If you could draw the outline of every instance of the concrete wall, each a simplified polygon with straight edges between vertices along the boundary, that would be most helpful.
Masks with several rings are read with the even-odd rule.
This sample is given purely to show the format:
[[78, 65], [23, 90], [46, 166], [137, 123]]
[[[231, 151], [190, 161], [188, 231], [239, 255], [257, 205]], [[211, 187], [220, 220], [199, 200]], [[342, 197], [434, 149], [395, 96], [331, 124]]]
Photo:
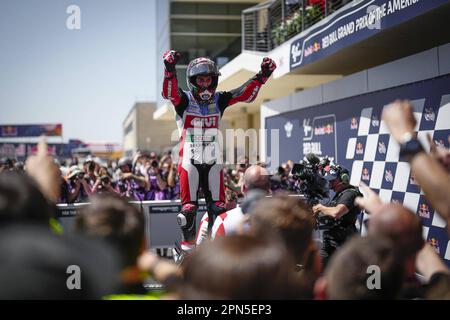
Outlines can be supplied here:
[[[264, 103], [261, 107], [260, 122], [261, 129], [265, 127], [265, 118], [282, 113], [299, 109], [309, 107], [354, 96], [390, 88], [420, 81], [448, 74], [450, 73], [450, 43], [410, 56], [382, 65], [359, 72], [337, 80], [281, 98]], [[265, 138], [262, 134], [260, 137], [260, 153], [263, 158], [265, 154]]]
[[[123, 146], [124, 156], [130, 156], [136, 152], [136, 138], [137, 140], [136, 131], [136, 112], [134, 108], [129, 113], [123, 123], [122, 129], [123, 135]], [[129, 127], [130, 126], [131, 126], [131, 130], [126, 133], [125, 134], [125, 129]]]
[[[129, 153], [134, 154], [138, 149], [142, 150], [155, 151], [159, 153], [169, 146], [176, 144], [177, 140], [177, 130], [175, 121], [163, 120], [153, 120], [153, 114], [156, 109], [156, 103], [142, 102], [144, 103], [136, 103], [123, 123], [123, 131], [131, 123], [133, 123], [133, 127], [131, 131], [124, 135], [123, 142], [124, 153], [129, 157]], [[175, 131], [175, 141], [171, 140], [173, 131]]]
[[177, 128], [174, 120], [153, 120], [153, 114], [156, 109], [156, 103], [143, 103], [137, 105], [137, 149], [161, 152], [166, 148], [176, 143], [178, 140], [172, 141], [172, 132], [177, 138]]

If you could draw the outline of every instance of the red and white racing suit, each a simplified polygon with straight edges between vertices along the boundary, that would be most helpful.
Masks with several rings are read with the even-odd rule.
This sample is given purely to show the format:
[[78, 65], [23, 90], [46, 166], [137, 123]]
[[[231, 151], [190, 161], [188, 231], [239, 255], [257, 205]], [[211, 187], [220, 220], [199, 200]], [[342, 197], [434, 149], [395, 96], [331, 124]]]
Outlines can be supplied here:
[[215, 220], [212, 229], [210, 238], [208, 234], [207, 227], [209, 218], [206, 212], [201, 220], [197, 234], [196, 241], [196, 245], [199, 245], [209, 238], [213, 239], [227, 235], [231, 235], [236, 233], [239, 226], [243, 223], [244, 214], [241, 207], [237, 207], [233, 209], [223, 213], [218, 216]]
[[190, 91], [184, 91], [179, 88], [177, 79], [175, 74], [165, 70], [162, 94], [165, 99], [169, 99], [175, 107], [177, 124], [180, 136], [180, 144], [178, 170], [180, 178], [181, 200], [183, 208], [181, 213], [177, 218], [183, 232], [183, 238], [182, 247], [195, 243], [195, 218], [197, 207], [197, 193], [200, 186], [205, 196], [209, 218], [209, 230], [211, 230], [215, 217], [225, 211], [225, 193], [223, 181], [221, 150], [221, 141], [217, 138], [220, 121], [226, 108], [238, 102], [251, 102], [256, 98], [261, 86], [268, 80], [260, 72], [246, 82], [240, 87], [230, 91], [216, 92], [209, 101], [198, 101]]

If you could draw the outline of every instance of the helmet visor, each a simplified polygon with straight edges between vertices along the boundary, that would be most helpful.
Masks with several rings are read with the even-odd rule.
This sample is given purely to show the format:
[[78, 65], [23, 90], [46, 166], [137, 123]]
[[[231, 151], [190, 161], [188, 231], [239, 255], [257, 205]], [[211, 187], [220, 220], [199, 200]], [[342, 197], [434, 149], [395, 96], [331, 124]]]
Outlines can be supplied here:
[[199, 75], [208, 75], [206, 74], [215, 75], [220, 75], [220, 74], [217, 68], [214, 64], [210, 63], [200, 63], [188, 68], [187, 76], [190, 78], [191, 77]]

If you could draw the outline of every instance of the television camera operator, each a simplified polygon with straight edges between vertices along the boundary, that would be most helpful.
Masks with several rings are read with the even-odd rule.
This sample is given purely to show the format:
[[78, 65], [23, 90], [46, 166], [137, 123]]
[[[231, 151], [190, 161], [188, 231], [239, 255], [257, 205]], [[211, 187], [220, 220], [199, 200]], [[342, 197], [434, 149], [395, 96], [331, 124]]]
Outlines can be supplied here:
[[323, 242], [320, 252], [322, 259], [323, 265], [326, 266], [331, 256], [338, 248], [342, 246], [345, 241], [358, 232], [355, 224], [359, 214], [360, 210], [354, 203], [355, 198], [362, 195], [357, 187], [349, 184], [349, 172], [344, 168], [333, 163], [323, 178], [329, 183], [329, 187], [336, 193], [329, 203], [325, 205], [320, 203], [316, 204], [312, 208], [314, 216], [320, 216], [324, 219], [329, 219], [329, 223], [326, 223], [327, 227], [323, 229]]

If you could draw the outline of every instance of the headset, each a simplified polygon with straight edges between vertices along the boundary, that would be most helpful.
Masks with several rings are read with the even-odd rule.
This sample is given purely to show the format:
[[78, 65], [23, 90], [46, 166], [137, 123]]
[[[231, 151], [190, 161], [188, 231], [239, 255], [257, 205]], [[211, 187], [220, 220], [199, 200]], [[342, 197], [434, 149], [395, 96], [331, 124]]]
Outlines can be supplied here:
[[339, 179], [343, 182], [348, 184], [350, 180], [349, 171], [341, 166], [337, 164], [335, 164], [331, 166], [331, 169], [335, 170], [338, 175]]

